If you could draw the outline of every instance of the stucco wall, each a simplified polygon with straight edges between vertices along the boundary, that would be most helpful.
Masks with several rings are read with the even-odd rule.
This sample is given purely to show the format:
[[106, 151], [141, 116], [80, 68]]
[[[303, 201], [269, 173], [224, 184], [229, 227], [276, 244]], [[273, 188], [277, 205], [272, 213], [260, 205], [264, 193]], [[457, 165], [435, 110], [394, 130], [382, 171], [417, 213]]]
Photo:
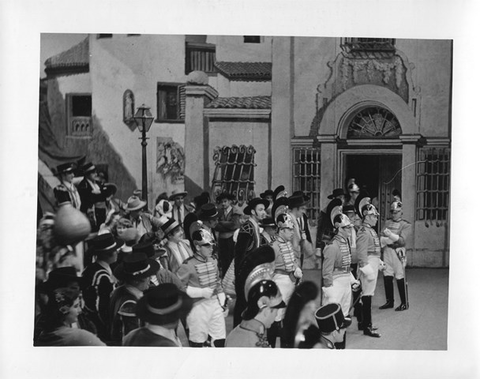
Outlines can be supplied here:
[[217, 61], [228, 61], [233, 62], [237, 61], [248, 62], [271, 62], [272, 58], [271, 54], [272, 50], [272, 37], [262, 37], [263, 41], [262, 43], [244, 43], [243, 36], [214, 36], [207, 39], [207, 42], [216, 44], [216, 57]]
[[255, 190], [256, 196], [267, 189], [268, 183], [268, 123], [264, 122], [220, 122], [210, 121], [209, 145], [212, 149], [209, 153], [210, 183], [213, 177], [215, 166], [213, 159], [213, 149], [218, 146], [222, 147], [226, 145], [230, 146], [234, 144], [238, 146], [243, 145], [253, 145], [256, 151], [255, 156], [255, 160], [256, 166], [254, 170]]

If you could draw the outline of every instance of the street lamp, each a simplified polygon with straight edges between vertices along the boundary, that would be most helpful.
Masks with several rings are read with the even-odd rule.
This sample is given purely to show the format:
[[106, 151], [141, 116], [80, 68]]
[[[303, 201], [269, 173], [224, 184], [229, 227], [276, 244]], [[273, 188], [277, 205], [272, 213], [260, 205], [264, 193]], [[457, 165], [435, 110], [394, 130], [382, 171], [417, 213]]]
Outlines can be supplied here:
[[147, 164], [146, 153], [147, 139], [146, 134], [149, 130], [152, 124], [154, 118], [151, 113], [150, 108], [142, 104], [137, 110], [134, 116], [134, 119], [137, 125], [139, 130], [142, 134], [141, 138], [142, 152], [142, 196], [143, 200], [147, 202], [148, 206], [147, 183]]

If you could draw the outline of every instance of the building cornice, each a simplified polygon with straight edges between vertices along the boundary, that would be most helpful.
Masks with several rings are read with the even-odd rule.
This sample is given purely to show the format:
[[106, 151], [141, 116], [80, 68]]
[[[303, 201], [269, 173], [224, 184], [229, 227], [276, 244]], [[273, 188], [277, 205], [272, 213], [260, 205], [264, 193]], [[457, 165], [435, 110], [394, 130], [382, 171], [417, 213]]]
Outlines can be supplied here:
[[208, 108], [204, 110], [203, 114], [210, 119], [264, 119], [269, 120], [271, 115], [271, 109], [249, 109], [227, 108]]

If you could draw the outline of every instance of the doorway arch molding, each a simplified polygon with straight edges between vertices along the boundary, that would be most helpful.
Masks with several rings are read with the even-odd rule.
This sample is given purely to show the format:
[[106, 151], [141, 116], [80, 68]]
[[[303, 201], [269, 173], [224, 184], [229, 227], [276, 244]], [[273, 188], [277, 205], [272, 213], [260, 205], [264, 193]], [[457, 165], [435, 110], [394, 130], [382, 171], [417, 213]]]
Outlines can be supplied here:
[[380, 86], [370, 85], [359, 85], [344, 92], [333, 100], [328, 106], [322, 119], [319, 129], [319, 136], [333, 136], [345, 139], [348, 130], [349, 122], [355, 114], [366, 107], [375, 106], [383, 107], [395, 115], [401, 126], [403, 135], [409, 135], [418, 133], [416, 126], [416, 122], [412, 112], [402, 98], [390, 90]]

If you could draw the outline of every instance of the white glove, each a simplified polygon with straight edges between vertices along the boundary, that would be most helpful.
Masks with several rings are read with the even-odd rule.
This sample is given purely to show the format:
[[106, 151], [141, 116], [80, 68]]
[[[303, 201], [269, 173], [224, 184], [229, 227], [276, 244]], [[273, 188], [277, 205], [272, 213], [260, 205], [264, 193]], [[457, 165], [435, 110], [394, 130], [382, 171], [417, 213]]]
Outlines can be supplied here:
[[213, 289], [208, 287], [206, 288], [201, 288], [197, 287], [187, 286], [186, 291], [186, 292], [190, 297], [195, 298], [204, 298], [208, 299], [212, 296], [213, 292]]
[[386, 237], [390, 237], [390, 236], [392, 233], [390, 229], [386, 228], [385, 228], [383, 232], [383, 233]]
[[393, 243], [393, 242], [390, 238], [383, 236], [381, 237], [380, 238], [380, 243], [382, 248]]
[[381, 260], [379, 260], [379, 263], [378, 270], [382, 272], [386, 269], [386, 265], [385, 262], [384, 262]]
[[317, 257], [321, 257], [322, 255], [322, 250], [320, 248], [316, 248], [315, 251], [315, 256]]
[[226, 298], [227, 298], [225, 293], [223, 292], [221, 292], [217, 294], [219, 302], [222, 307], [226, 306], [225, 305]]
[[399, 239], [400, 238], [399, 235], [392, 233], [391, 233], [389, 237], [393, 242], [397, 242]]
[[302, 270], [298, 267], [297, 267], [294, 272], [294, 276], [299, 279], [301, 279], [303, 275], [303, 274]]

